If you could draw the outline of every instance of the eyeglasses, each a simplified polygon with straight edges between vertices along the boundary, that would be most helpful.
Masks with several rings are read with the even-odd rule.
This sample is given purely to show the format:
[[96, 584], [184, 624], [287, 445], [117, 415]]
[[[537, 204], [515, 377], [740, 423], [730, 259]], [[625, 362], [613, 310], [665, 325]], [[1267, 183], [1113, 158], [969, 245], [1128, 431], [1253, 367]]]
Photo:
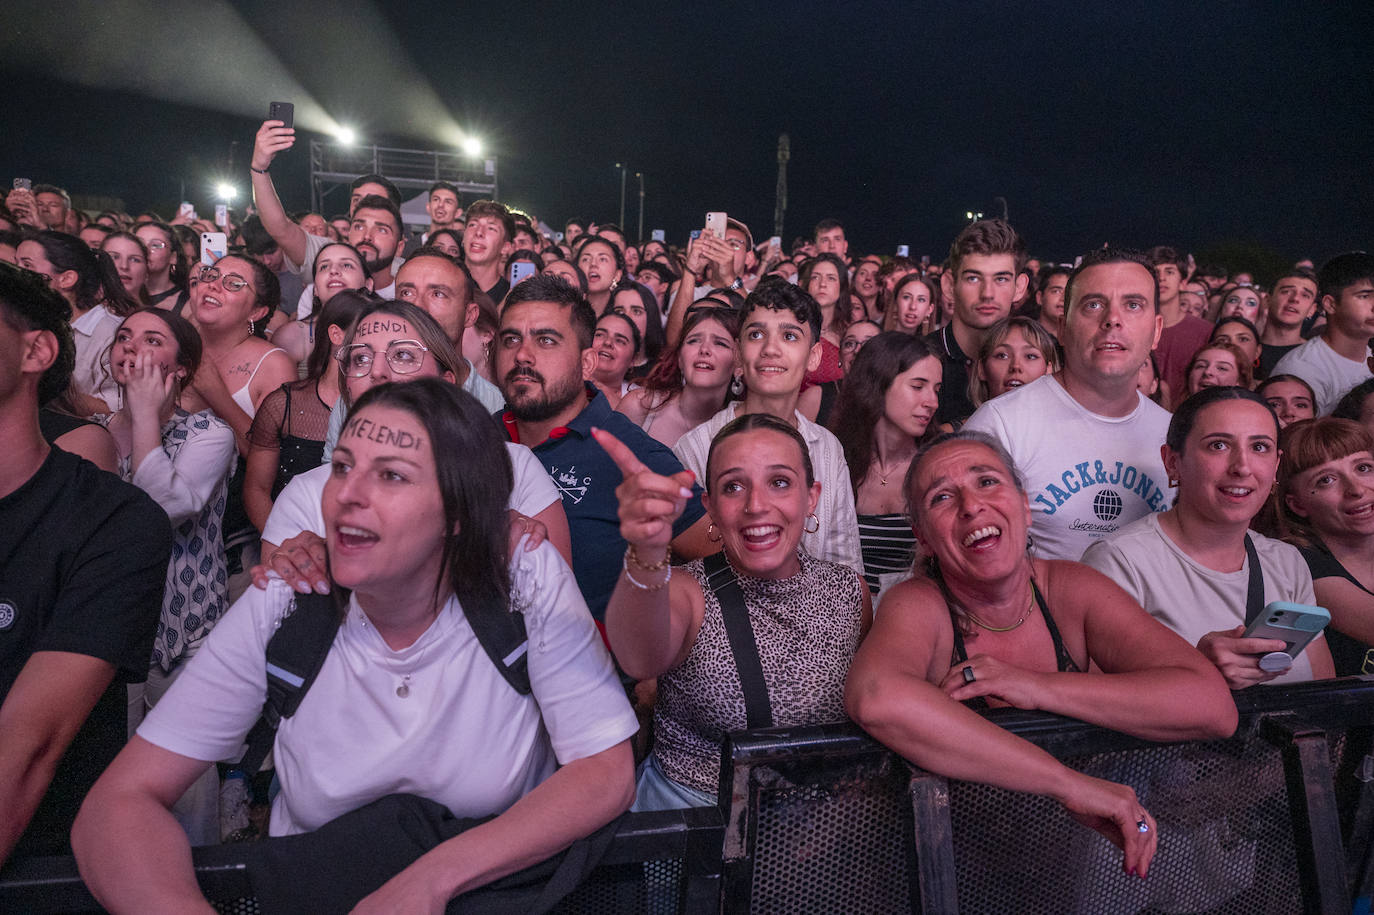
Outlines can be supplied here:
[[746, 242], [740, 239], [734, 238], [730, 239], [726, 239], [726, 244], [734, 250], [740, 250], [746, 247]]
[[198, 276], [198, 283], [212, 283], [218, 280], [226, 291], [237, 292], [250, 286], [249, 282], [234, 274], [222, 274], [217, 267], [205, 266], [200, 269]]
[[152, 241], [146, 242], [146, 246], [150, 251], [154, 251], [166, 249], [168, 247], [165, 242]]
[[[387, 345], [384, 356], [392, 372], [399, 375], [407, 375], [420, 371], [428, 348], [416, 340], [394, 340]], [[369, 343], [355, 343], [341, 346], [334, 355], [347, 377], [362, 377], [370, 374], [377, 353]]]

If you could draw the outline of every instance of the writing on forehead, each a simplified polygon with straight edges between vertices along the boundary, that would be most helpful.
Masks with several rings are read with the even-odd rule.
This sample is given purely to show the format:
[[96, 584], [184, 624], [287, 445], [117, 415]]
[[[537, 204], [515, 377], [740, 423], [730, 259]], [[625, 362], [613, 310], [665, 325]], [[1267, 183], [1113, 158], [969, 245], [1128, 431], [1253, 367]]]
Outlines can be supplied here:
[[402, 333], [407, 332], [409, 328], [404, 322], [393, 319], [373, 319], [362, 322], [359, 326], [355, 336], [364, 336], [382, 333]]
[[406, 449], [419, 450], [424, 444], [422, 438], [406, 430], [393, 428], [384, 424], [379, 424], [365, 417], [357, 417], [350, 420], [345, 427], [342, 438], [359, 438], [376, 443]]

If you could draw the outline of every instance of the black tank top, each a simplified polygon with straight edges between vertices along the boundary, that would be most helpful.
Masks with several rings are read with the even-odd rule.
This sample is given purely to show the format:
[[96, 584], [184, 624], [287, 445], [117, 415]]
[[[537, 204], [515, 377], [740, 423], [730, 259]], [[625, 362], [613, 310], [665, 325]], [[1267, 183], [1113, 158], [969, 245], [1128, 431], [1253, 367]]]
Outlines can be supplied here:
[[[1065, 647], [1056, 624], [1043, 596], [1032, 578], [1031, 585], [1033, 597], [1043, 617], [1054, 646], [1057, 668], [1058, 672], [1082, 672]], [[952, 623], [954, 639], [952, 666], [968, 660], [968, 656], [960, 626], [961, 622], [954, 608], [954, 602], [941, 576], [937, 577]], [[982, 710], [990, 707], [983, 697], [976, 697], [965, 702], [971, 709]]]

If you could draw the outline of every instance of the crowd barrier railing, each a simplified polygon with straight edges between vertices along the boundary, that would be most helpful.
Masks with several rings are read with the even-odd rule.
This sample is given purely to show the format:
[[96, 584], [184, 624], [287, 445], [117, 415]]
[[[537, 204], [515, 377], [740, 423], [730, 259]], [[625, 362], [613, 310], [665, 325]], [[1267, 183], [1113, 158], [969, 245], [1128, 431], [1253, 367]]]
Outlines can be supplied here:
[[[1083, 772], [1132, 785], [1159, 824], [1159, 848], [1147, 880], [1125, 876], [1117, 850], [1097, 834], [1073, 822], [1054, 800], [951, 780], [911, 767], [850, 724], [737, 733], [728, 740], [721, 773], [722, 808], [628, 815], [600, 867], [558, 909], [566, 913], [983, 913], [1341, 913], [1365, 910], [1374, 891], [1374, 676], [1280, 687], [1259, 687], [1236, 695], [1241, 725], [1226, 741], [1156, 744], [1057, 716], [1001, 708], [987, 716]], [[69, 857], [16, 861], [0, 873], [0, 912], [98, 912]], [[240, 846], [227, 845], [193, 850], [200, 885], [221, 912], [256, 913]]]

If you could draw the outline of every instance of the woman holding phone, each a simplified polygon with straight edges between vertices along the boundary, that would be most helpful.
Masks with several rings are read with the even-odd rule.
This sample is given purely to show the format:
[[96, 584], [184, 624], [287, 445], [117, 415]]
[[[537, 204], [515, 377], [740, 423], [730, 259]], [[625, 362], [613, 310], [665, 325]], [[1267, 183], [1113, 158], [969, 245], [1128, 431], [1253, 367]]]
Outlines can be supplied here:
[[1272, 410], [1257, 394], [1238, 386], [1205, 388], [1182, 402], [1170, 422], [1163, 456], [1171, 487], [1177, 487], [1177, 499], [1169, 511], [1145, 516], [1088, 548], [1082, 560], [1107, 575], [1157, 618], [1200, 649], [1221, 672], [1233, 690], [1267, 682], [1296, 682], [1334, 677], [1331, 654], [1323, 638], [1313, 640], [1285, 671], [1260, 667], [1262, 656], [1285, 648], [1280, 640], [1245, 637], [1248, 605], [1284, 601], [1309, 605], [1316, 604], [1311, 575], [1297, 548], [1248, 530], [1273, 491], [1279, 462], [1279, 424]]

